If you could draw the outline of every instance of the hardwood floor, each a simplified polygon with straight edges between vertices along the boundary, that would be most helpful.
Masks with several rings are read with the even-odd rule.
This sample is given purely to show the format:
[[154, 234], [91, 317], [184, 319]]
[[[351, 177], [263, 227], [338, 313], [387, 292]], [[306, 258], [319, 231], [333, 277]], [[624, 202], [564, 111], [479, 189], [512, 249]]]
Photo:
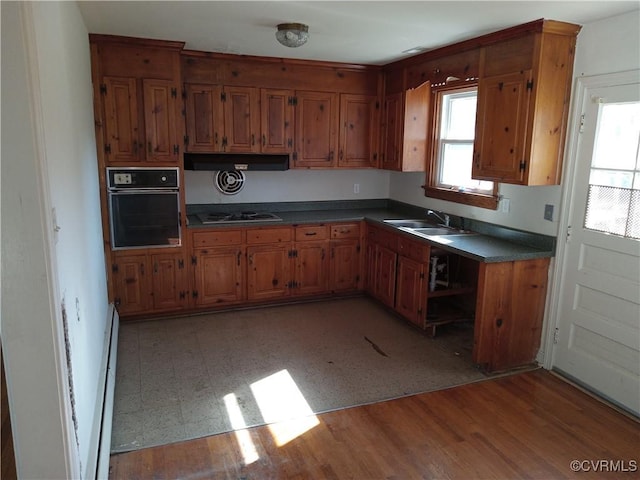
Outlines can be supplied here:
[[[640, 478], [640, 424], [544, 370], [536, 370], [458, 387], [319, 415], [318, 424], [280, 447], [268, 426], [249, 429], [240, 434], [230, 433], [111, 456], [110, 479], [223, 479], [317, 479], [518, 478]], [[573, 472], [570, 465], [573, 460], [578, 460], [585, 471]]]
[[1, 398], [0, 408], [1, 416], [1, 457], [0, 461], [1, 469], [0, 479], [7, 480], [12, 480], [17, 478], [16, 466], [11, 423], [9, 412], [9, 408], [6, 384], [6, 380], [2, 352], [0, 346], [1, 376], [0, 384], [1, 390], [0, 394]]

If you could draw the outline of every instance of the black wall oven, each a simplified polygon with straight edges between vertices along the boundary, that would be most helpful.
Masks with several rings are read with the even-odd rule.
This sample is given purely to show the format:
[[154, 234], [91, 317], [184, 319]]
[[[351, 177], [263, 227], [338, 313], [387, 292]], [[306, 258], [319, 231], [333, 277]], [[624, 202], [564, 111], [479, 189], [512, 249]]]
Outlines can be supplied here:
[[107, 182], [111, 246], [113, 250], [152, 247], [181, 247], [179, 168], [128, 168], [108, 167], [107, 172]]

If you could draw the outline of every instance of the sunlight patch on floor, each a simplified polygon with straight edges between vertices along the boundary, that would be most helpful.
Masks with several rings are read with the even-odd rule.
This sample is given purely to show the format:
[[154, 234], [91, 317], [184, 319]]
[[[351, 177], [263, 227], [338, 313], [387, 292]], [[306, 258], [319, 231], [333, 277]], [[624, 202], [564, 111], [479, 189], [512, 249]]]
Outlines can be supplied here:
[[259, 456], [256, 449], [250, 434], [246, 427], [247, 427], [235, 394], [231, 393], [224, 396], [224, 401], [230, 422], [235, 432], [236, 438], [244, 460], [244, 464], [248, 465], [258, 460]]
[[253, 383], [250, 386], [265, 422], [267, 423], [277, 445], [282, 446], [316, 426], [320, 423], [313, 411], [295, 382], [287, 370], [285, 369]]

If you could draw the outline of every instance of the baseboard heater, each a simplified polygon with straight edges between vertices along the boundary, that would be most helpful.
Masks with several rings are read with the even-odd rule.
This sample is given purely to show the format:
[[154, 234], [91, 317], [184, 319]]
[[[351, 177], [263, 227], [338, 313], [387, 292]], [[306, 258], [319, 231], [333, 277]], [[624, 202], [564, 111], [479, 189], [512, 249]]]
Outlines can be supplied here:
[[104, 390], [102, 409], [102, 415], [98, 449], [97, 454], [97, 465], [95, 478], [101, 480], [107, 480], [109, 477], [109, 465], [114, 399], [118, 339], [119, 325], [119, 317], [114, 305], [110, 303], [109, 307], [108, 318], [110, 318], [110, 334], [108, 343], [105, 373]]

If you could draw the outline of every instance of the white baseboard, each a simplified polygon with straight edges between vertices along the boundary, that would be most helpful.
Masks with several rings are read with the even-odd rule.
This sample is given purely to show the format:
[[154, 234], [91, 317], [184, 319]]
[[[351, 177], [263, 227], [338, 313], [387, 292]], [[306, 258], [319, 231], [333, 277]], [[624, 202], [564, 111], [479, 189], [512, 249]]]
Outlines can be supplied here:
[[118, 339], [119, 323], [119, 317], [114, 305], [110, 303], [109, 308], [109, 314], [111, 329], [111, 334], [109, 337], [108, 352], [105, 364], [105, 376], [101, 423], [99, 444], [97, 451], [97, 464], [95, 472], [95, 478], [101, 480], [107, 480], [109, 475], [109, 465], [114, 399]]

